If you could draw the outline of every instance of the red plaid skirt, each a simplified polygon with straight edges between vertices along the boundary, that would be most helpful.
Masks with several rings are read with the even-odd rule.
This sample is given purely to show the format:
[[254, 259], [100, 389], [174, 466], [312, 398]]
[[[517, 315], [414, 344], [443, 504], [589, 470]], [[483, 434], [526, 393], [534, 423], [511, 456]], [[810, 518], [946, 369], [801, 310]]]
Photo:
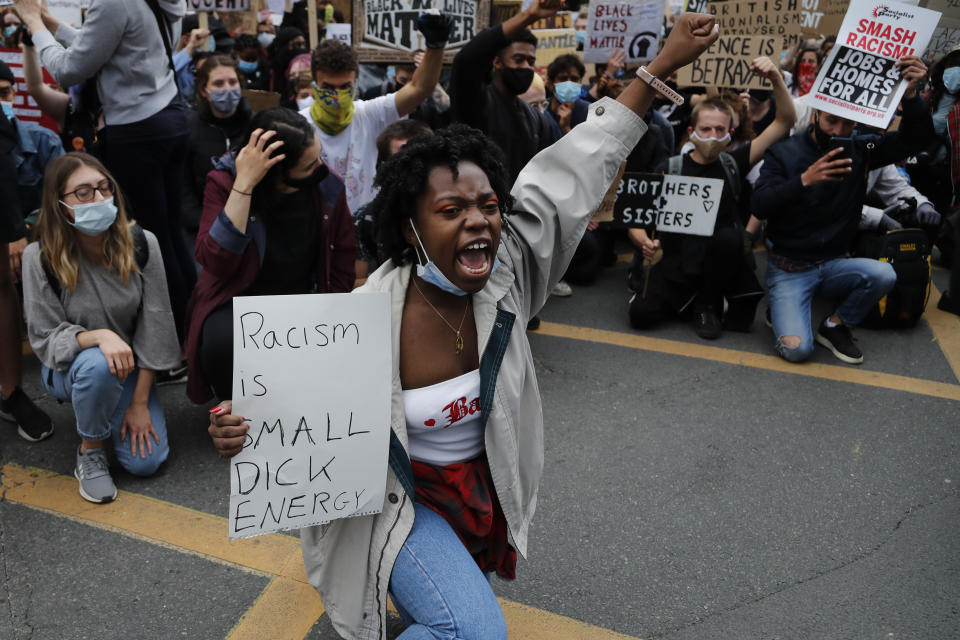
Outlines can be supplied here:
[[416, 500], [441, 515], [456, 533], [483, 572], [494, 572], [506, 579], [515, 579], [516, 551], [508, 542], [506, 519], [498, 502], [490, 473], [486, 455], [484, 454], [470, 461], [444, 466], [435, 466], [411, 460], [415, 479]]

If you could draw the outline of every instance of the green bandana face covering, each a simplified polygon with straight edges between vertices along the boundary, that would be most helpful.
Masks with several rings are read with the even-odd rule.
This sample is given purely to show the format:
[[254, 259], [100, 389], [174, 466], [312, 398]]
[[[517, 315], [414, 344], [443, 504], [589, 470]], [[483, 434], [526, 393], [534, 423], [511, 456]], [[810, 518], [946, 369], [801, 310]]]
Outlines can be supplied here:
[[314, 85], [313, 94], [315, 99], [311, 108], [311, 115], [314, 121], [320, 129], [329, 135], [338, 135], [351, 123], [354, 112], [354, 88], [337, 90], [327, 89], [321, 89]]

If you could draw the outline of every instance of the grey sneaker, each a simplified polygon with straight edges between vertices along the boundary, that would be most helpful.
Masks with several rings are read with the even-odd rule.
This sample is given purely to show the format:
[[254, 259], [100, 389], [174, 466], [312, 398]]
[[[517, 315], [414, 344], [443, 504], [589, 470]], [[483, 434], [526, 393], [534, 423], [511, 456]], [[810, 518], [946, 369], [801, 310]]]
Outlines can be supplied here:
[[85, 453], [81, 453], [78, 446], [74, 475], [79, 482], [79, 492], [82, 497], [90, 502], [99, 503], [109, 502], [115, 499], [117, 495], [117, 490], [109, 473], [106, 455], [102, 447], [89, 450]]
[[551, 292], [551, 295], [558, 297], [570, 297], [573, 293], [572, 287], [566, 282], [563, 280], [561, 280], [556, 283]]

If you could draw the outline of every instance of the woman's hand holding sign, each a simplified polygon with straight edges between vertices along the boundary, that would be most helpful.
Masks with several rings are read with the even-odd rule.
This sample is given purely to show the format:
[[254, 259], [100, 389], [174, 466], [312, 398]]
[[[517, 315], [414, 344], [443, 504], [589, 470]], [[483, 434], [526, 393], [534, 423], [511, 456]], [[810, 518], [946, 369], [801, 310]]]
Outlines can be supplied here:
[[227, 399], [209, 410], [210, 416], [210, 424], [208, 432], [212, 439], [215, 447], [222, 457], [231, 458], [239, 453], [242, 449], [250, 426], [245, 423], [245, 418], [232, 414], [232, 401]]

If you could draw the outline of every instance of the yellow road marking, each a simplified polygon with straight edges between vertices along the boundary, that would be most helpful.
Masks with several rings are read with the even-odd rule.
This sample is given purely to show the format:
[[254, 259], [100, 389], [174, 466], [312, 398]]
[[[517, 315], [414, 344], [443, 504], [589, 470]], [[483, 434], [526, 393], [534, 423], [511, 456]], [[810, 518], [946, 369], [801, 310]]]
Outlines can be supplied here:
[[943, 383], [887, 373], [809, 362], [797, 364], [786, 362], [778, 356], [759, 354], [750, 352], [613, 331], [587, 328], [543, 321], [536, 333], [555, 337], [566, 338], [694, 358], [779, 372], [877, 387], [960, 401], [960, 385]]
[[[138, 494], [120, 491], [116, 501], [103, 505], [88, 503], [77, 494], [76, 479], [49, 471], [9, 463], [3, 466], [0, 481], [0, 496], [4, 500], [78, 522], [261, 575], [273, 578], [228, 636], [228, 640], [239, 640], [269, 638], [300, 640], [306, 636], [324, 612], [319, 596], [307, 581], [298, 539], [289, 536], [271, 535], [229, 542], [227, 519]], [[631, 637], [566, 617], [500, 598], [510, 636], [527, 640], [637, 640]]]
[[931, 293], [924, 316], [948, 362], [951, 366], [957, 379], [960, 380], [960, 318], [953, 314], [938, 309], [937, 305], [942, 295], [938, 289], [931, 284]]

